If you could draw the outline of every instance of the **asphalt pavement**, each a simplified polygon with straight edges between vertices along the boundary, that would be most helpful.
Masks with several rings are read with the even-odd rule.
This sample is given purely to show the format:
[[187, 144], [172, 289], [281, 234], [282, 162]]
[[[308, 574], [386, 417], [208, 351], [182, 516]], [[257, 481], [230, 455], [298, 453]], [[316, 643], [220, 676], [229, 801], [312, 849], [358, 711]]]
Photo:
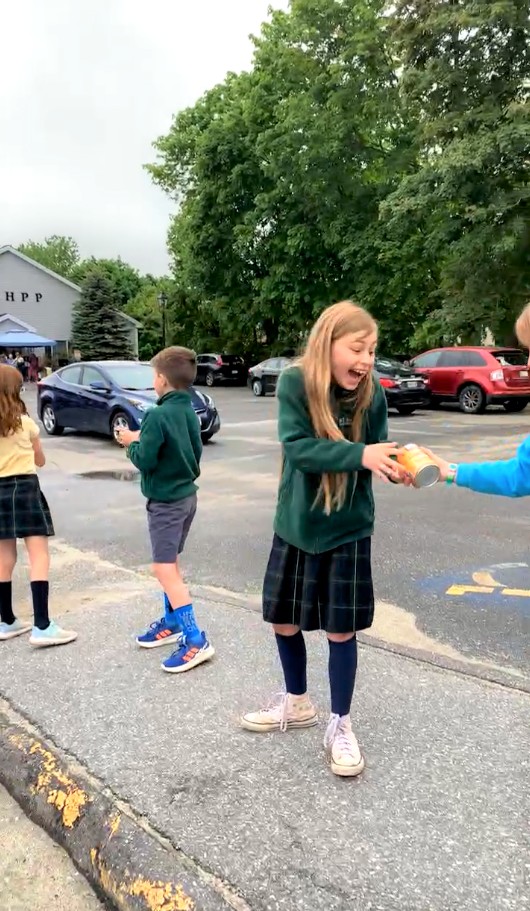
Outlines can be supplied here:
[[[52, 608], [58, 618], [81, 632], [76, 645], [45, 653], [31, 653], [21, 639], [1, 649], [0, 693], [196, 863], [228, 883], [253, 911], [362, 911], [369, 909], [420, 911], [517, 911], [530, 906], [529, 837], [530, 676], [528, 518], [524, 501], [497, 500], [443, 487], [423, 492], [378, 486], [374, 568], [378, 605], [373, 636], [364, 636], [352, 718], [367, 757], [367, 769], [359, 781], [339, 781], [330, 774], [321, 744], [328, 706], [325, 639], [308, 635], [311, 689], [323, 722], [312, 731], [257, 738], [239, 729], [237, 716], [282, 688], [273, 642], [259, 615], [259, 590], [269, 547], [279, 464], [274, 399], [255, 399], [245, 390], [214, 390], [224, 424], [216, 442], [205, 449], [199, 511], [186, 554], [186, 567], [196, 593], [198, 615], [218, 650], [215, 661], [176, 679], [158, 669], [165, 649], [145, 653], [134, 648], [133, 634], [160, 612], [160, 597], [149, 575], [145, 512], [137, 482], [90, 477], [90, 472], [121, 472], [129, 467], [122, 452], [109, 441], [73, 434], [44, 441], [49, 463], [41, 478], [53, 512], [58, 537], [53, 541]], [[447, 411], [390, 419], [391, 436], [399, 442], [421, 441], [455, 460], [508, 457], [530, 426], [530, 416], [495, 412], [473, 418]], [[21, 614], [30, 612], [27, 586], [20, 572], [15, 585]], [[502, 672], [503, 686], [480, 678]]]

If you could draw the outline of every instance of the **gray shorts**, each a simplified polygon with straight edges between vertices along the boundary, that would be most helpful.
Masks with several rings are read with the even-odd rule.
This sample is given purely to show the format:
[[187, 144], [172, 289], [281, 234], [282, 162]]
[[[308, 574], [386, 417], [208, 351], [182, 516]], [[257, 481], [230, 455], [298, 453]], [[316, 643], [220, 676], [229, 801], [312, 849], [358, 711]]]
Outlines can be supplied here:
[[151, 500], [147, 500], [147, 507], [148, 525], [151, 543], [153, 563], [175, 563], [177, 556], [182, 553], [197, 507], [197, 494], [193, 495], [184, 499], [169, 503]]

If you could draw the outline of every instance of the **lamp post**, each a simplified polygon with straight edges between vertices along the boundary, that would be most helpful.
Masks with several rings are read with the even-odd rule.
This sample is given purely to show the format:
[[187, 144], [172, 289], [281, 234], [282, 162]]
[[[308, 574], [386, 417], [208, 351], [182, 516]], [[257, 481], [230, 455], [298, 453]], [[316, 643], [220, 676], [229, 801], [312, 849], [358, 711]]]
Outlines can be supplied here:
[[166, 313], [166, 309], [168, 301], [167, 294], [162, 290], [158, 295], [157, 299], [161, 309], [162, 321], [162, 347], [165, 348], [167, 343], [167, 336]]

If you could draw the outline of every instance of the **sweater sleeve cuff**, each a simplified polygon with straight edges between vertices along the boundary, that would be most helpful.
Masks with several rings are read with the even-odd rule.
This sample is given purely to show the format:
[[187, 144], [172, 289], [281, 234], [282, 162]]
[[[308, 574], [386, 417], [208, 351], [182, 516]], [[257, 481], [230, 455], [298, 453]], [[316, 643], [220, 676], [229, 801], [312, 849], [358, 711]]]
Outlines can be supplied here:
[[469, 483], [470, 471], [471, 465], [464, 463], [458, 465], [455, 478], [455, 485], [466, 488], [469, 487]]

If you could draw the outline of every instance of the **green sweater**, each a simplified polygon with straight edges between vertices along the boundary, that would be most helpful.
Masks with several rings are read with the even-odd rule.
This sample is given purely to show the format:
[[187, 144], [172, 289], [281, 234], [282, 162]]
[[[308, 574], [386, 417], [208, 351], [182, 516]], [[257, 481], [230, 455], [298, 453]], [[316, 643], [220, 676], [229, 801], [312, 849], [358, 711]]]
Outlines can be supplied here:
[[[324, 553], [345, 544], [372, 535], [374, 527], [374, 502], [372, 490], [372, 473], [361, 466], [365, 446], [387, 440], [387, 408], [385, 394], [378, 380], [374, 378], [374, 393], [371, 405], [365, 414], [362, 431], [362, 442], [338, 441], [316, 438], [310, 417], [302, 371], [296, 366], [283, 372], [278, 385], [279, 419], [279, 438], [283, 448], [284, 459], [274, 526], [276, 533], [287, 542], [308, 553]], [[326, 516], [322, 502], [315, 503], [322, 472], [346, 472], [350, 474], [345, 502], [342, 508]], [[341, 430], [347, 436], [351, 425], [355, 405], [336, 390], [331, 390], [332, 407]]]
[[140, 439], [129, 446], [128, 455], [131, 461], [141, 471], [141, 489], [146, 498], [163, 502], [174, 502], [192, 495], [197, 489], [195, 482], [200, 473], [199, 465], [202, 452], [202, 445], [198, 420], [191, 403], [191, 394], [186, 391], [171, 391], [160, 398], [156, 407], [148, 411], [142, 423]]

